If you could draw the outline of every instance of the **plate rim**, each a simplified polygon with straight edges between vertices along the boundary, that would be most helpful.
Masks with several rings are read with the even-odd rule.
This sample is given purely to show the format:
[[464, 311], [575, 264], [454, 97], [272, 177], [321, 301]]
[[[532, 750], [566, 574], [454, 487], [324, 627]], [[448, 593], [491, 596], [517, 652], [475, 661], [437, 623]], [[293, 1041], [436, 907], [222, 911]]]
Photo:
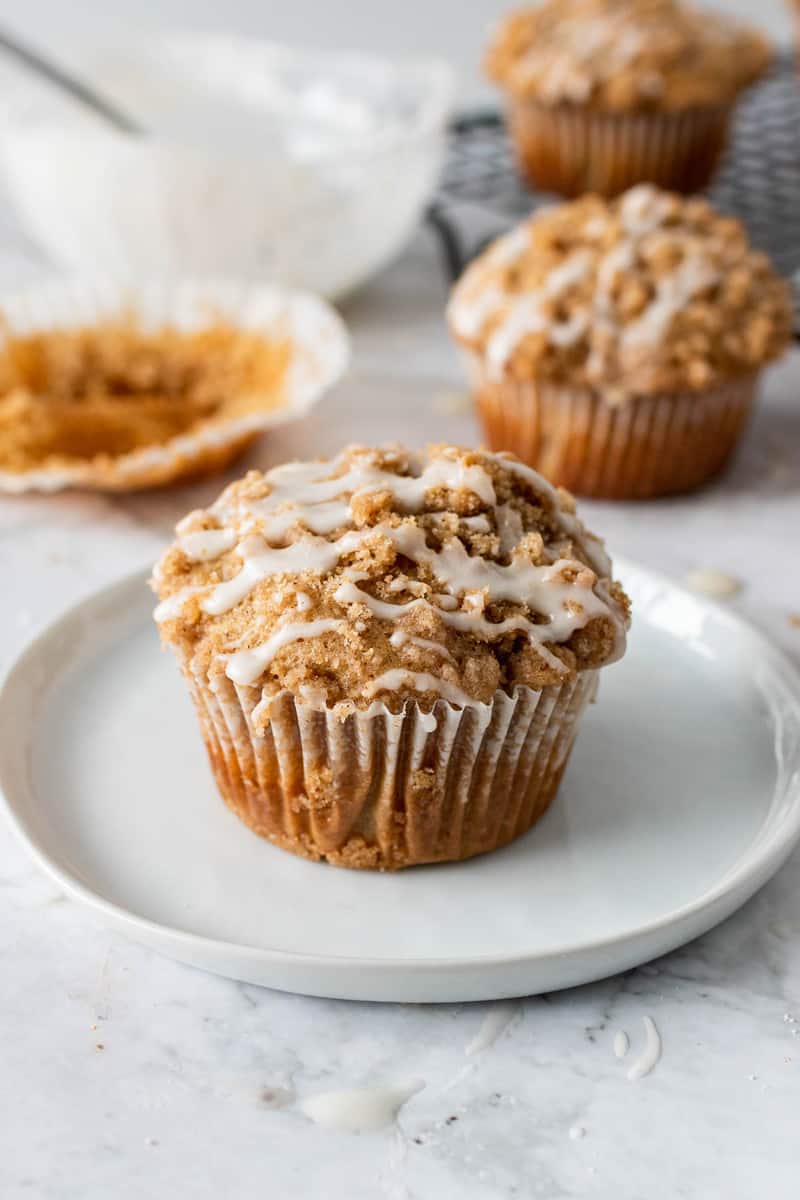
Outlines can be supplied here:
[[[8, 794], [13, 788], [14, 758], [24, 754], [32, 741], [27, 737], [9, 749], [0, 738], [0, 810], [34, 862], [69, 896], [94, 911], [116, 928], [127, 928], [209, 953], [232, 954], [240, 960], [338, 973], [356, 970], [376, 974], [401, 970], [417, 974], [529, 967], [555, 960], [571, 960], [582, 954], [599, 954], [685, 924], [708, 913], [712, 920], [688, 936], [698, 937], [750, 899], [780, 868], [800, 839], [800, 773], [789, 784], [790, 805], [771, 838], [761, 838], [770, 816], [769, 810], [743, 854], [697, 897], [651, 921], [606, 937], [535, 951], [483, 956], [376, 957], [312, 953], [256, 946], [181, 929], [140, 914], [101, 895], [78, 876], [55, 860], [36, 838]], [[782, 681], [800, 712], [800, 671], [787, 654], [740, 614], [686, 588], [669, 577], [624, 556], [614, 556], [615, 575], [637, 574], [657, 587], [677, 592], [726, 625], [756, 648], [769, 669]], [[0, 677], [0, 730], [24, 672], [38, 660], [50, 641], [57, 639], [88, 607], [107, 605], [114, 593], [126, 594], [136, 588], [144, 597], [150, 569], [140, 567], [101, 586], [61, 611], [30, 639]], [[721, 917], [713, 917], [714, 907], [733, 901]], [[64, 668], [59, 666], [49, 676], [48, 683]], [[687, 941], [681, 934], [673, 949]], [[24, 792], [35, 792], [29, 780]], [[587, 975], [587, 979], [600, 977], [597, 972]]]

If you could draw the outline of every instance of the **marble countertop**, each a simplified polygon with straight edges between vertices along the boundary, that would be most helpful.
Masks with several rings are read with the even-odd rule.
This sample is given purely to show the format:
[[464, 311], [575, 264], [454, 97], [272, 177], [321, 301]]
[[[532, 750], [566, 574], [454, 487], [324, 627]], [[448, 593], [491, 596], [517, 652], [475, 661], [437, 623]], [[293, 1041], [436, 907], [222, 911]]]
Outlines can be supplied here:
[[[794, 1200], [800, 1170], [800, 853], [739, 913], [704, 938], [648, 966], [603, 982], [510, 1005], [380, 1006], [303, 998], [241, 985], [172, 963], [94, 925], [87, 913], [62, 897], [3, 826], [0, 830], [0, 934], [4, 964], [0, 1003], [0, 1196], [5, 1200], [153, 1200], [275, 1197], [305, 1200], [494, 1200], [502, 1197], [742, 1200]], [[769, 374], [765, 397], [742, 453], [730, 474], [699, 497], [638, 505], [584, 504], [584, 514], [615, 550], [679, 579], [696, 567], [717, 567], [743, 582], [732, 604], [800, 660], [800, 631], [789, 618], [800, 611], [800, 406], [800, 354]], [[304, 424], [277, 432], [250, 454], [252, 464], [331, 450], [345, 439], [474, 440], [477, 435], [441, 318], [444, 286], [428, 236], [421, 233], [404, 258], [344, 309], [355, 339], [355, 374]], [[0, 506], [0, 670], [6, 667], [27, 638], [67, 605], [123, 572], [153, 560], [177, 516], [219, 490], [214, 481], [173, 492], [118, 499], [84, 496], [4, 500]], [[404, 1083], [412, 1078], [425, 1082], [386, 1129], [355, 1135], [315, 1126], [299, 1109], [305, 1097], [328, 1090]], [[625, 1029], [637, 1054], [644, 1045], [643, 1017], [653, 1018], [663, 1039], [663, 1055], [650, 1075], [633, 1082], [613, 1050], [614, 1031]], [[8, 261], [7, 276], [23, 277], [25, 265]], [[485, 1048], [465, 1053], [483, 1028]]]

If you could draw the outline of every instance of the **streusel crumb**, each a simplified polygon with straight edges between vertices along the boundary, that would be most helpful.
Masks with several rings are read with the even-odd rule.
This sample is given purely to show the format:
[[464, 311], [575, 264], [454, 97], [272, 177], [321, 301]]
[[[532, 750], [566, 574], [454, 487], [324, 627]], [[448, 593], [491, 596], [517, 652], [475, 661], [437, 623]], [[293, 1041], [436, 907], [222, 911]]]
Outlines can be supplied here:
[[643, 183], [611, 202], [592, 195], [542, 211], [490, 246], [467, 270], [453, 291], [448, 308], [449, 325], [458, 341], [481, 356], [491, 377], [547, 380], [576, 386], [601, 387], [608, 398], [705, 389], [732, 378], [753, 372], [782, 353], [791, 339], [792, 309], [789, 286], [777, 275], [766, 256], [750, 247], [742, 224], [717, 212], [701, 197], [684, 198]]
[[607, 111], [677, 111], [731, 103], [737, 93], [763, 75], [771, 59], [770, 45], [760, 33], [716, 13], [696, 9], [676, 0], [550, 0], [538, 7], [513, 12], [500, 23], [485, 60], [488, 75], [516, 97], [551, 105], [580, 104]]
[[122, 319], [76, 329], [53, 329], [24, 336], [6, 336], [0, 351], [0, 470], [22, 472], [37, 467], [54, 468], [79, 461], [111, 459], [145, 447], [158, 445], [220, 419], [228, 420], [283, 401], [283, 382], [291, 351], [287, 340], [275, 341], [219, 322], [191, 332], [168, 326], [152, 331], [139, 327], [134, 320]]
[[211, 508], [190, 514], [177, 526], [177, 539], [156, 568], [153, 585], [161, 601], [156, 613], [164, 642], [174, 644], [193, 675], [211, 680], [223, 673], [240, 687], [260, 687], [265, 705], [282, 690], [316, 705], [366, 708], [382, 700], [396, 711], [412, 696], [429, 708], [442, 697], [457, 705], [490, 701], [497, 689], [525, 685], [538, 690], [614, 660], [623, 652], [629, 600], [611, 577], [611, 565], [600, 544], [575, 517], [573, 501], [513, 457], [441, 445], [419, 454], [395, 445], [378, 449], [352, 446], [330, 461], [288, 464], [263, 474], [254, 471], [226, 489]]

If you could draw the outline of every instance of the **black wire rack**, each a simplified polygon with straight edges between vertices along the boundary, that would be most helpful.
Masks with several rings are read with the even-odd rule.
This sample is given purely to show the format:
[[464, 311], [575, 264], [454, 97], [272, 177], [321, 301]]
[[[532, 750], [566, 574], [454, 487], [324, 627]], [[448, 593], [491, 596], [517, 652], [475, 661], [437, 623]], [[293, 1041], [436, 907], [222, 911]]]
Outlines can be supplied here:
[[[754, 244], [768, 253], [779, 271], [788, 277], [797, 277], [800, 267], [800, 80], [788, 55], [778, 61], [772, 73], [745, 97], [737, 108], [730, 145], [707, 194], [717, 207], [742, 219]], [[520, 180], [500, 112], [487, 110], [464, 114], [451, 124], [448, 151], [439, 191], [427, 217], [440, 238], [445, 266], [451, 278], [455, 278], [486, 242], [553, 197], [529, 190]], [[475, 235], [475, 212], [482, 214], [481, 232]]]

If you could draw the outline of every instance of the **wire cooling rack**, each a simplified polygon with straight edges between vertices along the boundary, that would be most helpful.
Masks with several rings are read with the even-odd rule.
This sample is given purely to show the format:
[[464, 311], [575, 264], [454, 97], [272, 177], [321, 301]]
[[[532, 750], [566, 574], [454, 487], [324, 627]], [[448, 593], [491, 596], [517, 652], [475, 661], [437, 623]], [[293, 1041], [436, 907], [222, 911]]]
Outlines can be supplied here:
[[[707, 194], [714, 204], [744, 221], [754, 244], [768, 253], [781, 273], [794, 277], [800, 270], [800, 80], [790, 57], [780, 59], [770, 75], [750, 91], [737, 108], [730, 146]], [[454, 279], [488, 240], [552, 197], [528, 190], [519, 178], [501, 116], [496, 110], [466, 113], [451, 124], [448, 152], [440, 188], [427, 217], [440, 238], [447, 272]], [[476, 236], [474, 216], [477, 210], [482, 214], [482, 232]]]

